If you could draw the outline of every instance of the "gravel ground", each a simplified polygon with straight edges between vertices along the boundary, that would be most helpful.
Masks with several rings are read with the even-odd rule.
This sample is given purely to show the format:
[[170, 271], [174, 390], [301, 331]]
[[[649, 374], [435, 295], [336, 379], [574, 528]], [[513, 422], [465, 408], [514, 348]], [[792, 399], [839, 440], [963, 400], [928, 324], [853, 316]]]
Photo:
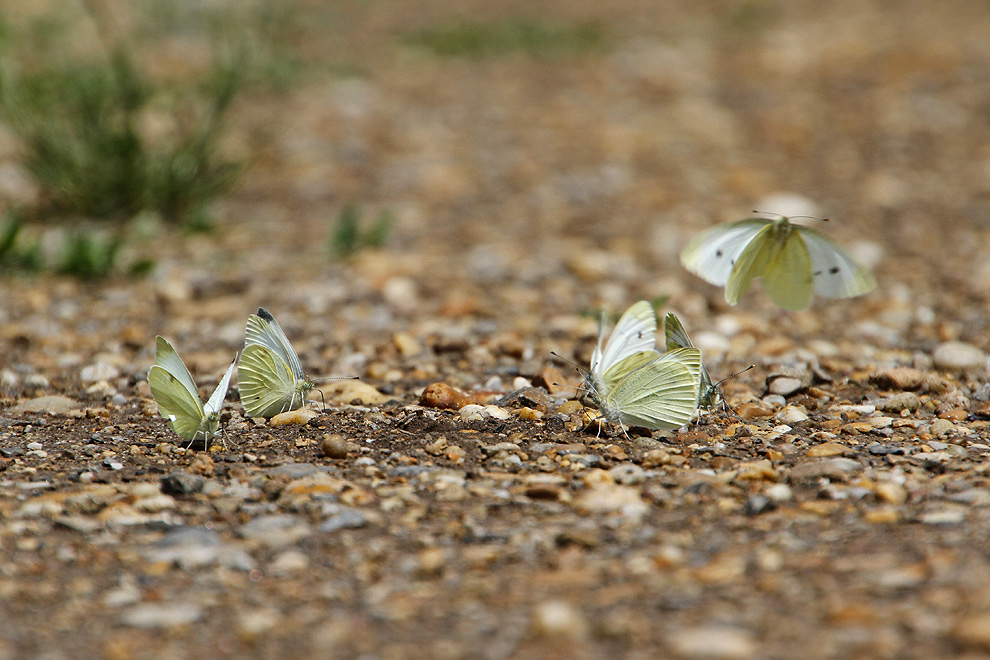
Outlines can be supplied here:
[[[0, 285], [0, 659], [256, 657], [335, 658], [670, 658], [740, 660], [770, 658], [982, 658], [990, 654], [990, 322], [990, 13], [982, 1], [883, 3], [635, 3], [551, 3], [543, 10], [560, 22], [600, 19], [610, 35], [605, 48], [557, 57], [440, 58], [401, 45], [395, 34], [450, 19], [450, 13], [412, 3], [344, 4], [324, 37], [304, 43], [311, 58], [342, 58], [361, 75], [311, 80], [287, 94], [253, 99], [237, 109], [230, 146], [255, 160], [237, 193], [221, 206], [219, 231], [206, 237], [152, 236], [159, 265], [148, 279], [81, 284], [68, 279], [12, 277]], [[596, 311], [660, 297], [683, 318], [715, 378], [757, 365], [722, 386], [738, 416], [712, 412], [678, 433], [586, 428], [583, 407], [571, 398], [579, 375], [550, 351], [586, 366], [596, 338]], [[873, 268], [880, 286], [861, 299], [815, 302], [799, 314], [778, 310], [756, 286], [737, 307], [681, 268], [676, 255], [693, 233], [713, 223], [809, 203], [833, 220], [823, 229]], [[243, 341], [244, 322], [260, 304], [276, 314], [311, 376], [356, 375], [360, 380], [323, 383], [327, 411], [266, 424], [245, 418], [233, 387], [224, 414], [225, 436], [206, 452], [185, 448], [158, 415], [146, 381], [157, 333], [170, 338], [203, 389], [210, 391]], [[335, 261], [325, 247], [332, 218], [351, 199], [397, 216], [387, 246]], [[517, 12], [513, 2], [464, 6], [491, 21]], [[0, 150], [4, 173], [17, 172], [16, 151], [4, 136]], [[2, 194], [15, 199], [27, 192], [6, 176]]]

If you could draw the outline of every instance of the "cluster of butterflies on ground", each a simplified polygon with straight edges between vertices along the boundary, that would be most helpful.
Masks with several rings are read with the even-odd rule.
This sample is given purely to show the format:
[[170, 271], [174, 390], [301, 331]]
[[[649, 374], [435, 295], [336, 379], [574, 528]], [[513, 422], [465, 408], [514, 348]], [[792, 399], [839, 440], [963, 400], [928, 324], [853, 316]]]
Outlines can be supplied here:
[[[754, 217], [714, 227], [695, 236], [681, 254], [682, 265], [714, 285], [724, 286], [727, 303], [736, 304], [755, 278], [762, 278], [767, 293], [777, 304], [791, 311], [803, 309], [810, 301], [812, 292], [834, 299], [864, 294], [877, 286], [874, 277], [837, 244], [816, 231], [781, 217], [770, 219]], [[679, 319], [672, 313], [665, 318], [666, 352], [656, 351], [658, 324], [651, 304], [641, 300], [630, 307], [620, 318], [607, 343], [603, 341], [604, 318], [585, 383], [589, 398], [608, 422], [657, 430], [674, 430], [690, 422], [697, 409], [714, 407], [721, 396]], [[157, 336], [155, 365], [149, 370], [148, 381], [159, 410], [180, 438], [207, 445], [219, 430], [220, 412], [236, 365], [241, 402], [249, 416], [266, 418], [302, 407], [314, 385], [304, 374], [300, 360], [274, 317], [262, 307], [248, 318], [244, 351], [236, 356], [205, 405], [187, 368], [167, 339]]]

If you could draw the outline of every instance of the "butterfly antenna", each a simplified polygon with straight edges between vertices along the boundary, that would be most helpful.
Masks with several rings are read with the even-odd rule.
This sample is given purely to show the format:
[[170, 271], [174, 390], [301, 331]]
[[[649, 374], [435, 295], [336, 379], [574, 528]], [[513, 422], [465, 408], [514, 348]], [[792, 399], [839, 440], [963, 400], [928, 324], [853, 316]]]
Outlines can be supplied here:
[[719, 388], [719, 385], [729, 379], [734, 378], [756, 367], [752, 364], [744, 369], [728, 376], [720, 380], [712, 385], [711, 388], [717, 392], [720, 400], [725, 410], [731, 412], [734, 417], [738, 419], [741, 419], [734, 409], [728, 404], [724, 396]]
[[756, 214], [770, 215], [788, 219], [801, 218], [817, 220], [825, 222], [829, 222], [829, 218], [816, 216], [806, 215], [801, 215], [787, 216], [774, 212], [767, 212], [756, 210], [751, 211]]

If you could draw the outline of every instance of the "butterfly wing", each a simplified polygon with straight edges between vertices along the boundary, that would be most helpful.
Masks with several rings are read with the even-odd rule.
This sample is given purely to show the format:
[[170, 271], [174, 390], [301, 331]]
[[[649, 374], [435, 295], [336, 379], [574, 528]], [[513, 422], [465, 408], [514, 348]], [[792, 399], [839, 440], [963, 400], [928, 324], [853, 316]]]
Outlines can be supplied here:
[[245, 346], [258, 345], [268, 348], [288, 366], [292, 375], [293, 382], [304, 378], [301, 362], [291, 344], [272, 314], [265, 309], [259, 307], [257, 313], [249, 316], [246, 329]]
[[235, 367], [237, 363], [237, 355], [235, 357], [205, 405], [205, 413], [208, 415], [215, 415], [221, 410], [232, 376]]
[[743, 251], [764, 228], [773, 224], [772, 220], [757, 218], [748, 218], [711, 228], [696, 235], [682, 251], [680, 256], [682, 264], [686, 269], [707, 281], [718, 286], [725, 286], [728, 281]]
[[640, 426], [652, 429], [674, 430], [689, 422], [696, 408], [698, 385], [697, 375], [700, 364], [700, 352], [696, 349], [678, 349], [671, 354], [665, 354], [629, 374], [605, 397], [602, 407], [608, 417], [615, 417], [628, 426]]
[[[695, 348], [688, 334], [676, 315], [672, 313], [668, 313], [665, 318], [666, 351], [671, 351], [680, 348]], [[709, 409], [716, 404], [717, 390], [714, 386], [707, 368], [701, 363], [699, 373], [699, 405]]]
[[779, 305], [791, 311], [801, 310], [810, 303], [813, 281], [811, 260], [804, 240], [798, 231], [789, 231], [783, 241], [776, 240], [772, 243], [773, 247], [768, 262], [763, 271], [763, 284], [769, 296]]
[[737, 304], [742, 296], [748, 289], [754, 278], [763, 276], [775, 249], [774, 242], [774, 226], [772, 222], [763, 227], [744, 248], [739, 254], [728, 278], [725, 289], [725, 300], [732, 305]]
[[172, 345], [163, 336], [156, 336], [156, 355], [155, 364], [164, 369], [179, 381], [186, 390], [192, 393], [199, 399], [198, 389], [190, 373], [177, 353]]
[[814, 291], [819, 295], [830, 298], [840, 298], [858, 296], [875, 288], [876, 282], [872, 274], [856, 262], [844, 249], [827, 237], [812, 229], [798, 226], [797, 230], [804, 241], [810, 258]]
[[290, 409], [295, 395], [295, 382], [289, 365], [266, 345], [251, 344], [244, 348], [238, 366], [238, 379], [241, 402], [250, 417], [270, 417]]
[[149, 370], [148, 381], [152, 394], [162, 416], [168, 419], [170, 425], [177, 435], [186, 440], [195, 439], [205, 416], [200, 398], [194, 390], [190, 390], [182, 380], [162, 366], [156, 364]]
[[654, 350], [656, 342], [657, 324], [655, 312], [648, 301], [640, 301], [630, 306], [623, 314], [602, 349], [602, 329], [600, 328], [599, 341], [592, 359], [591, 370], [593, 375], [603, 380], [614, 367], [631, 356], [647, 351]]

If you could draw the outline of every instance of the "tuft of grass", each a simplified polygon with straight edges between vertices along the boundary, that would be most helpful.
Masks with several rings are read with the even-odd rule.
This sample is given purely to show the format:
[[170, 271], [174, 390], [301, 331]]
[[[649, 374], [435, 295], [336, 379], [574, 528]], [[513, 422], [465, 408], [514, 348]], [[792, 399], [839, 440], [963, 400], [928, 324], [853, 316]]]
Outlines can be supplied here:
[[224, 117], [239, 87], [236, 68], [217, 69], [203, 92], [198, 115], [167, 144], [155, 144], [140, 131], [141, 119], [156, 93], [151, 84], [135, 66], [128, 52], [119, 49], [105, 62], [87, 62], [13, 73], [6, 69], [0, 76], [0, 113], [24, 145], [25, 166], [39, 184], [47, 201], [47, 217], [82, 216], [88, 218], [124, 221], [142, 210], [153, 210], [173, 224], [182, 224], [190, 213], [226, 192], [233, 185], [239, 166], [223, 159], [217, 150]]
[[19, 214], [8, 211], [0, 228], [0, 271], [11, 271], [36, 272], [42, 269], [43, 263], [41, 245], [39, 240], [25, 241], [22, 231], [25, 225], [25, 219]]
[[[129, 34], [120, 33], [116, 22], [99, 3], [83, 1], [84, 15], [69, 17], [71, 7], [55, 4], [60, 9], [25, 26], [14, 26], [0, 17], [0, 118], [21, 142], [24, 164], [41, 188], [44, 206], [31, 214], [42, 219], [86, 218], [122, 223], [145, 210], [159, 214], [167, 223], [202, 229], [210, 226], [210, 204], [232, 188], [244, 166], [223, 156], [220, 147], [231, 106], [250, 87], [268, 85], [284, 88], [296, 77], [299, 66], [282, 31], [297, 17], [291, 9], [245, 9], [235, 17], [212, 8], [178, 6], [174, 3], [137, 3], [151, 18], [139, 16]], [[200, 70], [177, 79], [153, 75], [139, 65], [177, 33], [209, 45], [213, 57]], [[88, 18], [100, 37], [95, 54], [71, 56], [59, 43]]]
[[358, 204], [348, 204], [339, 213], [333, 223], [330, 234], [329, 243], [330, 252], [334, 257], [341, 258], [351, 255], [364, 248], [378, 248], [384, 245], [394, 224], [394, 216], [388, 209], [379, 213], [366, 228], [363, 227], [362, 212]]
[[503, 22], [489, 23], [462, 21], [426, 29], [406, 35], [403, 41], [409, 45], [424, 48], [444, 57], [491, 58], [514, 53], [521, 53], [534, 58], [543, 58], [584, 53], [604, 47], [606, 35], [604, 25], [596, 22], [585, 22], [574, 24], [561, 24], [541, 21], [536, 19], [516, 17]]
[[75, 276], [80, 279], [89, 280], [104, 279], [113, 273], [120, 251], [123, 246], [123, 240], [120, 236], [108, 237], [101, 237], [91, 232], [77, 231], [69, 235], [63, 243], [61, 253], [54, 268], [57, 273]]

